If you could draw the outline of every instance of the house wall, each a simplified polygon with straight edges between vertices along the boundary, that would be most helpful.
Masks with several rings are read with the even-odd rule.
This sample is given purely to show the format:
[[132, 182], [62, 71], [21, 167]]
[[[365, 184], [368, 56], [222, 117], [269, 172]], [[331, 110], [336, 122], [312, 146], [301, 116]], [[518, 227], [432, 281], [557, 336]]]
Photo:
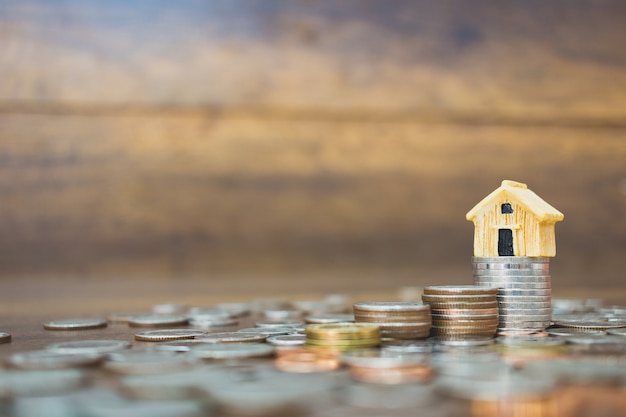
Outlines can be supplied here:
[[[555, 243], [554, 224], [540, 224], [533, 215], [526, 210], [524, 206], [518, 204], [504, 193], [498, 202], [490, 205], [477, 215], [475, 221], [474, 256], [484, 256], [489, 257], [498, 256], [499, 229], [506, 228], [511, 229], [513, 233], [513, 248], [515, 256], [555, 256], [556, 250]], [[507, 214], [501, 214], [501, 207], [502, 203], [510, 203], [513, 209], [513, 213]]]

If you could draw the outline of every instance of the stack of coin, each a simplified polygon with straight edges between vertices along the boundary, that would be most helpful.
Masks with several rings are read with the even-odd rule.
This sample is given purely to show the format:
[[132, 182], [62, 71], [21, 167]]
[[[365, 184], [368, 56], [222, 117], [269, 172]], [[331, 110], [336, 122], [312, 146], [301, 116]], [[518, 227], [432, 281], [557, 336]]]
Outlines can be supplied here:
[[498, 289], [490, 286], [431, 286], [425, 287], [422, 297], [423, 301], [431, 305], [432, 325], [432, 335], [442, 340], [472, 340], [489, 338], [495, 335], [498, 324], [498, 311], [496, 299]]
[[542, 331], [550, 325], [551, 319], [551, 278], [549, 272], [549, 257], [526, 257], [503, 256], [499, 257], [473, 257], [472, 261], [473, 265], [474, 284], [498, 287], [499, 321], [498, 332], [502, 334], [527, 334]]
[[355, 322], [368, 323], [374, 323], [380, 327], [381, 337], [388, 339], [420, 339], [427, 338], [430, 333], [431, 324], [430, 306], [419, 302], [363, 302], [354, 304], [353, 308]]
[[324, 349], [338, 352], [347, 350], [374, 347], [379, 345], [381, 338], [380, 333], [380, 329], [376, 324], [362, 323], [333, 323], [329, 324], [316, 324], [310, 325], [305, 328], [305, 345], [314, 348]]

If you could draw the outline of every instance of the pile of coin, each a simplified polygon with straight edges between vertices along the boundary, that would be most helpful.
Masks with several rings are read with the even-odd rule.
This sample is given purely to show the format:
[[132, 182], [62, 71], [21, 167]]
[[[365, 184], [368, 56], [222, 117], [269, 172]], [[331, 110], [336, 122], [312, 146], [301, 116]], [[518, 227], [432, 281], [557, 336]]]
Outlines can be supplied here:
[[498, 299], [500, 321], [498, 327], [498, 333], [503, 334], [528, 334], [542, 331], [551, 324], [551, 278], [549, 272], [549, 257], [525, 257], [503, 256], [501, 257], [472, 257], [474, 284], [479, 285], [488, 285], [498, 288], [497, 301]]
[[347, 350], [374, 347], [379, 345], [381, 340], [380, 328], [376, 324], [362, 323], [332, 323], [330, 324], [316, 324], [310, 325], [305, 328], [305, 345], [317, 349], [322, 349], [339, 352]]
[[458, 286], [447, 285], [443, 286], [431, 286], [425, 287], [422, 297], [423, 301], [430, 305], [432, 318], [432, 335], [443, 340], [473, 340], [489, 338], [495, 334], [498, 324], [498, 311], [496, 297], [498, 289], [490, 286]]
[[374, 323], [380, 327], [381, 337], [388, 339], [423, 339], [429, 336], [432, 324], [430, 306], [419, 302], [361, 302], [353, 305], [355, 323]]

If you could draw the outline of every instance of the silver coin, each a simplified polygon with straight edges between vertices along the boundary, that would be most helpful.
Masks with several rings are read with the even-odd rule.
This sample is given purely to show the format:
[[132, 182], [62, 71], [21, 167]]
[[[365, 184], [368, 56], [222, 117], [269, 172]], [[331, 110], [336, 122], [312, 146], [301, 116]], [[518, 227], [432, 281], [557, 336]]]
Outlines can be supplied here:
[[129, 326], [134, 327], [162, 327], [182, 325], [186, 325], [189, 321], [188, 317], [184, 316], [177, 316], [155, 315], [144, 315], [140, 316], [135, 316], [130, 318], [128, 322]]
[[524, 263], [541, 264], [547, 264], [551, 261], [549, 257], [535, 257], [513, 256], [484, 257], [474, 256], [473, 255], [472, 259], [472, 263], [504, 264], [520, 264]]
[[262, 335], [267, 337], [294, 333], [295, 332], [294, 328], [290, 327], [276, 327], [270, 328], [257, 327], [253, 328], [248, 328], [240, 329], [236, 332], [243, 333], [250, 333]]
[[504, 297], [505, 296], [512, 296], [533, 297], [537, 296], [542, 297], [547, 297], [551, 296], [551, 289], [518, 289], [498, 288], [498, 296]]
[[192, 339], [206, 335], [205, 331], [193, 329], [163, 329], [159, 330], [152, 330], [140, 332], [135, 334], [135, 340], [152, 342], [177, 340], [186, 339]]
[[220, 318], [213, 318], [211, 319], [206, 317], [204, 318], [191, 318], [189, 324], [195, 327], [199, 327], [205, 329], [219, 327], [229, 327], [238, 325], [239, 323], [238, 319], [228, 317]]
[[497, 328], [498, 332], [505, 331], [515, 330], [519, 330], [523, 329], [525, 330], [542, 331], [548, 327], [549, 327], [550, 323], [525, 322], [517, 322], [515, 323], [503, 323], [499, 324]]
[[233, 359], [257, 357], [264, 357], [273, 355], [275, 349], [273, 346], [263, 343], [247, 343], [243, 344], [217, 344], [195, 345], [191, 347], [189, 354], [196, 358], [207, 359]]
[[499, 301], [498, 304], [500, 309], [530, 309], [534, 308], [543, 309], [550, 308], [552, 304], [548, 301], [539, 302], [533, 301]]
[[424, 364], [424, 357], [420, 355], [402, 355], [388, 350], [370, 349], [359, 349], [343, 352], [339, 357], [341, 362], [349, 366], [354, 366], [370, 368], [395, 368], [404, 366]]
[[277, 346], [299, 346], [304, 345], [306, 339], [306, 335], [296, 334], [291, 335], [281, 335], [269, 337], [266, 340], [266, 342], [272, 345]]
[[619, 328], [617, 329], [611, 329], [606, 332], [610, 335], [617, 336], [622, 336], [626, 337], [626, 328]]
[[23, 369], [56, 369], [95, 365], [99, 363], [104, 359], [104, 355], [99, 353], [94, 353], [72, 354], [53, 352], [45, 350], [24, 352], [11, 355], [6, 360], [7, 365]]
[[433, 341], [430, 339], [421, 341], [419, 340], [404, 340], [384, 341], [382, 344], [381, 349], [401, 354], [425, 354], [433, 352]]
[[0, 344], [7, 343], [11, 342], [12, 338], [11, 334], [4, 332], [0, 332]]
[[540, 321], [542, 322], [551, 321], [551, 315], [541, 314], [534, 315], [528, 314], [523, 315], [499, 315], [500, 322], [504, 322], [527, 321]]
[[469, 337], [458, 340], [452, 339], [447, 339], [439, 337], [435, 337], [431, 339], [434, 343], [445, 346], [458, 347], [465, 347], [486, 346], [490, 345], [494, 343], [494, 337], [481, 337], [473, 338]]
[[497, 277], [501, 278], [506, 277], [527, 277], [546, 278], [550, 278], [550, 272], [540, 269], [473, 269], [471, 274], [475, 277]]
[[338, 314], [323, 314], [306, 316], [304, 321], [308, 324], [324, 324], [344, 322], [354, 322], [355, 319], [353, 314], [342, 314], [336, 313]]
[[626, 320], [616, 321], [600, 321], [572, 320], [555, 320], [555, 326], [562, 327], [586, 328], [590, 329], [611, 330], [609, 329], [626, 328]]
[[506, 302], [510, 302], [517, 303], [521, 302], [538, 303], [536, 302], [543, 303], [550, 303], [551, 297], [550, 295], [540, 296], [511, 295], [507, 294], [505, 295], [496, 295], [498, 303]]
[[46, 347], [46, 350], [59, 353], [72, 354], [92, 353], [101, 354], [128, 349], [131, 347], [131, 343], [121, 340], [78, 340], [76, 341], [63, 342], [51, 344]]
[[219, 332], [215, 333], [208, 333], [203, 336], [200, 340], [207, 342], [218, 343], [257, 343], [264, 342], [268, 336], [264, 334], [259, 334], [258, 332], [252, 333], [254, 332], [245, 333], [247, 332]]
[[357, 310], [368, 311], [399, 312], [429, 311], [431, 306], [418, 302], [362, 302], [360, 303], [354, 303], [353, 308]]
[[551, 278], [548, 276], [479, 276], [473, 275], [473, 282], [478, 285], [488, 285], [497, 286], [498, 283], [502, 283], [521, 284], [527, 283], [534, 284], [542, 284], [551, 283]]
[[116, 373], [125, 374], [154, 374], [171, 372], [189, 369], [197, 364], [197, 359], [171, 352], [152, 350], [130, 350], [128, 351], [111, 353], [103, 365], [105, 369]]
[[467, 285], [438, 285], [436, 286], [428, 286], [423, 289], [424, 294], [454, 295], [489, 294], [493, 294], [497, 293], [497, 289], [491, 286]]
[[549, 328], [544, 331], [551, 336], [574, 336], [588, 334], [599, 335], [603, 335], [608, 333], [606, 331], [598, 330], [594, 330], [574, 328]]
[[506, 308], [500, 308], [499, 313], [501, 315], [520, 315], [529, 314], [534, 315], [538, 314], [551, 315], [552, 311], [550, 308], [520, 308], [516, 309]]
[[160, 343], [155, 345], [154, 349], [161, 351], [178, 352], [188, 352], [192, 346], [200, 344], [208, 344], [215, 343], [215, 341], [206, 340], [198, 339], [187, 339], [183, 340], [178, 340], [167, 342]]
[[[499, 282], [492, 281], [490, 284], [500, 289], [511, 289], [532, 290], [551, 289], [551, 282], [539, 283], [532, 283], [523, 282], [519, 283], [503, 281]], [[486, 282], [479, 280], [474, 280], [478, 284], [486, 284]]]
[[60, 320], [47, 322], [43, 324], [45, 330], [84, 330], [91, 329], [102, 328], [107, 326], [107, 321], [100, 319], [69, 319], [65, 320]]

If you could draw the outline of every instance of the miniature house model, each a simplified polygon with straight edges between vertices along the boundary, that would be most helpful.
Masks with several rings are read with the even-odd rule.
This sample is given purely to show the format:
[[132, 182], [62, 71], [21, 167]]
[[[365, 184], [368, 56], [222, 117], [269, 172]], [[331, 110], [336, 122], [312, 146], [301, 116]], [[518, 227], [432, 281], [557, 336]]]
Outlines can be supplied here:
[[501, 186], [488, 195], [466, 214], [467, 220], [472, 221], [475, 227], [474, 238], [474, 256], [479, 257], [512, 256], [541, 257], [552, 257], [556, 255], [556, 247], [554, 227], [556, 222], [563, 220], [564, 215], [539, 197], [524, 184], [513, 181], [503, 180]]

